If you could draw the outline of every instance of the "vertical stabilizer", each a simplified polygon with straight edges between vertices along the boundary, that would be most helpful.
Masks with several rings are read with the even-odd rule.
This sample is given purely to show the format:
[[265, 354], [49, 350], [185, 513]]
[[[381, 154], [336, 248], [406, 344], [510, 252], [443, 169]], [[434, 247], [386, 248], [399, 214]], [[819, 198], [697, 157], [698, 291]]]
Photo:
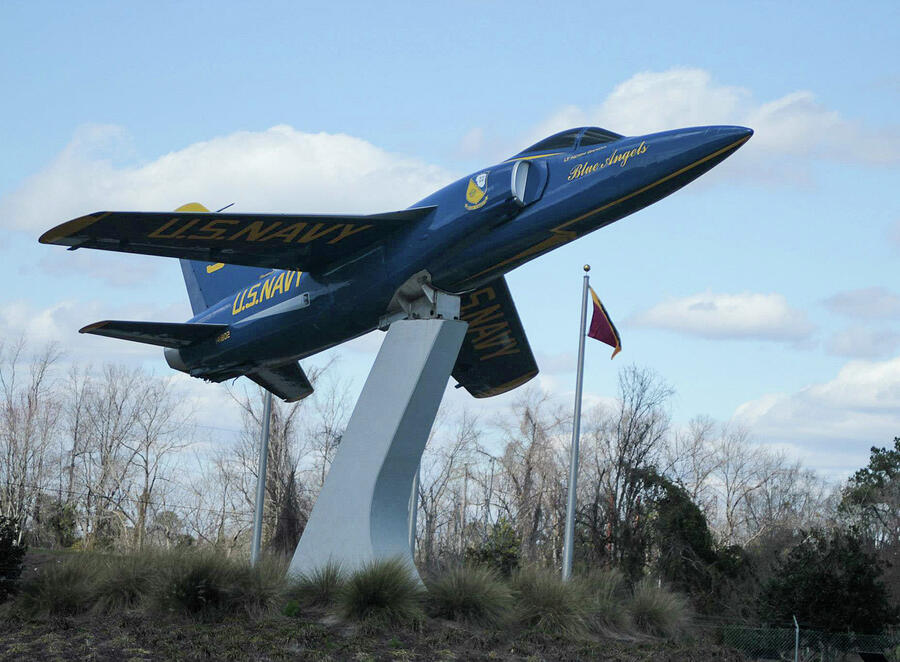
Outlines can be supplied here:
[[[271, 270], [263, 268], [188, 260], [181, 259], [180, 261], [188, 295], [193, 313], [197, 315], [249, 283], [259, 279], [263, 275]], [[174, 210], [180, 212], [208, 212], [209, 210], [199, 203], [189, 203]]]

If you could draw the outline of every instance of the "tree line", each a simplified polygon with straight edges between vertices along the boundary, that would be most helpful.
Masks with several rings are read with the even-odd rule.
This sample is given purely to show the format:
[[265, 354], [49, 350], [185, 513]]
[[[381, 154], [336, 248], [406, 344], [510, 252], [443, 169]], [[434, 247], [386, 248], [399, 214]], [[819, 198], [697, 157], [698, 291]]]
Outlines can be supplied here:
[[[761, 613], [777, 613], [775, 582], [785, 577], [792, 553], [820, 553], [834, 558], [836, 547], [851, 539], [866, 566], [875, 568], [888, 606], [900, 598], [900, 573], [886, 564], [900, 552], [900, 441], [894, 450], [873, 448], [872, 460], [843, 484], [833, 484], [785, 454], [751, 443], [746, 430], [699, 416], [682, 428], [670, 424], [672, 388], [650, 370], [629, 366], [621, 369], [617, 397], [609, 404], [588, 408], [583, 416], [575, 535], [575, 567], [584, 570], [615, 567], [634, 583], [649, 575], [688, 593], [698, 610], [733, 619], [759, 620]], [[263, 393], [234, 384], [228, 391], [244, 422], [236, 440], [223, 443], [215, 431], [195, 426], [189, 402], [177, 388], [177, 378], [111, 364], [95, 369], [75, 363], [64, 364], [53, 345], [34, 352], [22, 341], [0, 346], [0, 514], [17, 523], [20, 539], [34, 546], [130, 551], [155, 546], [212, 546], [227, 555], [245, 554], [250, 545]], [[540, 389], [529, 388], [489, 422], [465, 411], [439, 413], [423, 458], [417, 495], [416, 561], [423, 568], [441, 568], [467, 560], [491, 563], [503, 573], [528, 563], [560, 567], [565, 520], [572, 407], [558, 405]], [[264, 545], [273, 552], [290, 554], [296, 545], [341, 439], [352, 405], [349, 388], [329, 365], [309, 372], [316, 394], [296, 405], [273, 401], [264, 523]]]

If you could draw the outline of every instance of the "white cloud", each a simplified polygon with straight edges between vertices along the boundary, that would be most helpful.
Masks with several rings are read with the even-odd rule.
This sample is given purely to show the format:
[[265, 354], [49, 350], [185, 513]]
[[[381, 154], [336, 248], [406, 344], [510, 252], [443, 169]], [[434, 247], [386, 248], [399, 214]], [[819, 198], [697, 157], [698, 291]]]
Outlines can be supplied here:
[[814, 329], [803, 312], [791, 308], [781, 294], [742, 293], [738, 294], [716, 294], [708, 292], [664, 301], [641, 313], [634, 315], [629, 321], [637, 325], [658, 328], [711, 339], [743, 339], [788, 342], [797, 342], [809, 338]]
[[882, 287], [872, 287], [837, 293], [825, 300], [824, 304], [833, 312], [856, 318], [876, 320], [900, 319], [900, 296]]
[[845, 118], [838, 112], [819, 103], [812, 91], [798, 90], [768, 101], [757, 101], [749, 89], [717, 83], [708, 71], [696, 68], [674, 68], [666, 71], [638, 73], [616, 86], [606, 98], [594, 107], [565, 106], [538, 124], [524, 141], [523, 145], [560, 130], [586, 124], [597, 125], [625, 134], [635, 135], [695, 125], [722, 124], [744, 125], [754, 129], [756, 135], [741, 151], [740, 165], [731, 165], [732, 173], [742, 172], [757, 179], [803, 182], [808, 178], [807, 168], [812, 157], [832, 159], [841, 162], [876, 164], [897, 164], [900, 160], [900, 127], [868, 128]]
[[885, 444], [899, 434], [898, 425], [900, 418], [900, 356], [884, 361], [853, 361], [846, 364], [834, 379], [806, 387], [795, 393], [768, 394], [738, 406], [733, 419], [748, 427], [762, 441], [790, 442], [821, 464], [845, 461], [847, 471], [864, 464], [869, 446]]
[[146, 344], [122, 341], [85, 334], [79, 334], [77, 330], [89, 323], [110, 318], [172, 320], [185, 319], [184, 306], [173, 306], [165, 308], [151, 309], [141, 303], [123, 307], [99, 301], [64, 300], [43, 308], [22, 300], [5, 301], [0, 308], [0, 326], [4, 331], [4, 336], [0, 340], [13, 341], [23, 336], [32, 348], [54, 342], [65, 349], [64, 362], [75, 361], [98, 364], [110, 361], [121, 361], [135, 364], [147, 361], [162, 362], [162, 348]]
[[450, 173], [416, 159], [390, 153], [363, 140], [343, 134], [304, 133], [284, 124], [259, 132], [238, 132], [193, 144], [140, 165], [121, 165], [122, 156], [130, 153], [124, 131], [118, 127], [84, 127], [50, 165], [0, 201], [0, 222], [4, 228], [39, 232], [68, 219], [92, 211], [113, 209], [168, 210], [190, 201], [200, 201], [211, 207], [236, 202], [235, 209], [256, 211], [373, 213], [405, 208], [451, 180]]
[[826, 344], [826, 350], [829, 354], [851, 358], [877, 359], [891, 355], [900, 343], [900, 333], [886, 329], [875, 329], [856, 326], [833, 334]]

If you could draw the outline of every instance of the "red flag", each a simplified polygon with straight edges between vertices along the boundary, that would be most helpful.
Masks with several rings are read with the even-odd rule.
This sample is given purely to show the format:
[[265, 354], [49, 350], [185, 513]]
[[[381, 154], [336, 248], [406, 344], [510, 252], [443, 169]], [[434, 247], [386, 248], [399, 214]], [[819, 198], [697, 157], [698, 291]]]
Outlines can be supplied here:
[[589, 330], [587, 335], [592, 338], [596, 339], [614, 348], [611, 359], [615, 357], [621, 350], [621, 340], [617, 330], [610, 318], [605, 308], [592, 288], [589, 288], [593, 303], [593, 314]]

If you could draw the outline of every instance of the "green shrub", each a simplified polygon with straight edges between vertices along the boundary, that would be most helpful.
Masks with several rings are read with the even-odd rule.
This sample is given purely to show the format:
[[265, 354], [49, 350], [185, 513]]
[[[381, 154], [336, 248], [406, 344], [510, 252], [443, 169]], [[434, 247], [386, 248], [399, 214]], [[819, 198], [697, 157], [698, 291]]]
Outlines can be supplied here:
[[85, 612], [91, 607], [95, 594], [95, 585], [98, 574], [97, 560], [91, 556], [78, 554], [60, 562], [46, 564], [22, 583], [19, 603], [25, 613], [34, 616], [71, 616]]
[[471, 547], [466, 550], [466, 560], [479, 565], [485, 565], [496, 570], [504, 577], [509, 577], [519, 567], [520, 544], [515, 530], [510, 522], [501, 516], [493, 526], [487, 539], [478, 547]]
[[151, 593], [158, 570], [159, 559], [152, 553], [147, 552], [140, 554], [111, 557], [99, 562], [92, 589], [93, 594], [94, 610], [105, 613], [110, 613], [125, 609], [133, 608]]
[[629, 609], [635, 625], [640, 631], [652, 635], [670, 638], [675, 637], [684, 632], [690, 619], [689, 606], [684, 598], [664, 587], [658, 585], [656, 581], [649, 578], [645, 578], [636, 584], [629, 605]]
[[422, 608], [423, 594], [422, 586], [404, 559], [398, 559], [378, 560], [366, 564], [350, 575], [338, 595], [338, 605], [341, 613], [347, 618], [399, 625], [416, 625], [421, 622], [424, 615]]
[[589, 601], [583, 586], [578, 580], [562, 581], [558, 573], [550, 570], [538, 568], [525, 568], [514, 575], [512, 584], [513, 596], [516, 603], [516, 618], [522, 625], [544, 633], [559, 636], [577, 635], [585, 632]]
[[290, 599], [287, 603], [282, 610], [282, 614], [292, 618], [301, 616], [301, 609], [300, 605], [298, 601], [294, 599]]
[[626, 634], [632, 627], [631, 616], [628, 610], [628, 595], [623, 573], [616, 569], [609, 569], [590, 573], [581, 580], [586, 591], [588, 600], [588, 612], [587, 621], [591, 630], [607, 635]]
[[510, 590], [492, 569], [479, 566], [458, 566], [442, 574], [427, 584], [428, 591], [427, 602], [429, 611], [436, 616], [454, 620], [493, 626], [499, 624], [509, 616], [512, 598]]
[[19, 544], [19, 536], [20, 530], [16, 522], [10, 518], [0, 515], [0, 602], [5, 601], [9, 595], [15, 592], [19, 578], [21, 574], [25, 555], [27, 549], [25, 545]]
[[309, 572], [300, 574], [289, 586], [288, 591], [289, 596], [297, 601], [300, 605], [308, 607], [327, 607], [333, 605], [345, 581], [345, 575], [339, 563], [330, 561], [324, 565]]

